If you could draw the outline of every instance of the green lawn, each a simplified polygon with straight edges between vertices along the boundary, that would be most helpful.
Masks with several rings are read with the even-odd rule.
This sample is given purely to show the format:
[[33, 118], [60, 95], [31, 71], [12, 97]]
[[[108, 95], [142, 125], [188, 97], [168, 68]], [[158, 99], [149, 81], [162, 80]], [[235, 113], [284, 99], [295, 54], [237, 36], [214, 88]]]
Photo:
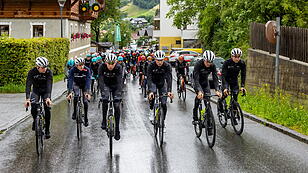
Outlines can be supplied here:
[[129, 15], [126, 17], [135, 18], [139, 16], [154, 16], [155, 14], [156, 9], [158, 9], [158, 5], [154, 7], [151, 9], [143, 9], [137, 6], [132, 4], [133, 3], [129, 3], [129, 4], [121, 8], [121, 11], [125, 12]]
[[295, 101], [291, 102], [292, 98], [291, 96], [282, 91], [277, 90], [274, 94], [270, 94], [268, 86], [265, 86], [261, 88], [257, 88], [252, 92], [248, 92], [247, 96], [243, 97], [239, 96], [239, 102], [241, 106], [244, 111], [248, 112], [272, 122], [279, 124], [294, 130], [306, 135], [308, 135], [308, 108], [307, 110], [308, 101]]

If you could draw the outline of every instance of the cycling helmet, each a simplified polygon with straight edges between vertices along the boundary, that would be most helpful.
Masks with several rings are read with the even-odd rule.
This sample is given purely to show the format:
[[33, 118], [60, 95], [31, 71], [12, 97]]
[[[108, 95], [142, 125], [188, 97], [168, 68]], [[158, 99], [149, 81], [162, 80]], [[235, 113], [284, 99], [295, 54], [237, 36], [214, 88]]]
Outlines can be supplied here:
[[82, 57], [77, 57], [79, 58], [75, 59], [75, 65], [82, 65], [86, 62], [85, 61]]
[[215, 60], [215, 55], [212, 51], [208, 50], [206, 50], [203, 54], [203, 59], [209, 62], [213, 62], [214, 58]]
[[47, 59], [44, 57], [40, 57], [36, 58], [36, 65], [40, 67], [47, 67], [49, 63]]
[[143, 54], [141, 57], [142, 62], [143, 61], [147, 60], [146, 59], [146, 58]]
[[123, 57], [122, 56], [118, 56], [118, 61], [123, 61]]
[[96, 57], [96, 54], [92, 54], [92, 57]]
[[93, 62], [97, 62], [97, 58], [92, 58], [91, 61]]
[[178, 59], [179, 60], [184, 61], [184, 56], [182, 55], [180, 55]]
[[101, 56], [97, 56], [96, 59], [96, 61], [102, 60], [102, 57]]
[[148, 61], [152, 61], [153, 57], [152, 59], [152, 56], [148, 56], [147, 59]]
[[92, 55], [91, 54], [87, 54], [86, 57], [92, 57]]
[[111, 53], [107, 54], [106, 53], [105, 62], [109, 63], [107, 62], [115, 62], [117, 60], [117, 56], [115, 54]]
[[75, 63], [73, 59], [72, 58], [68, 60], [67, 65], [70, 67], [74, 66]]
[[242, 52], [241, 49], [237, 48], [233, 48], [231, 52], [232, 57], [233, 56], [238, 55], [241, 57], [242, 56]]
[[165, 53], [162, 51], [159, 50], [155, 52], [154, 55], [155, 59], [159, 60], [163, 60], [165, 56]]

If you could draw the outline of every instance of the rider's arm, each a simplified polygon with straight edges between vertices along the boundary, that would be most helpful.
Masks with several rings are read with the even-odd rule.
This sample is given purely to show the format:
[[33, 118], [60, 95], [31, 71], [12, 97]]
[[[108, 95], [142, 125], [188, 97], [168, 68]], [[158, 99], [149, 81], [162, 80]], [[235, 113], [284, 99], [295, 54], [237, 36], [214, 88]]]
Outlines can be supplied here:
[[75, 67], [73, 67], [69, 72], [68, 83], [67, 88], [68, 86], [67, 90], [68, 88], [68, 93], [71, 93], [73, 86], [74, 77], [74, 73]]
[[48, 69], [47, 84], [46, 93], [47, 91], [47, 98], [51, 98], [52, 87], [53, 81], [53, 75], [52, 71]]
[[200, 76], [199, 77], [200, 73], [200, 61], [196, 63], [194, 67], [193, 75], [194, 81], [194, 87], [197, 92], [199, 91], [203, 91], [201, 86], [199, 82]]
[[168, 64], [166, 65], [167, 71], [166, 75], [167, 87], [167, 92], [171, 92], [172, 90], [172, 69], [170, 64]]
[[152, 80], [153, 76], [152, 76], [154, 65], [155, 64], [151, 63], [148, 65], [147, 74], [147, 80], [150, 93], [151, 92], [156, 92], [154, 91], [155, 89], [153, 85], [153, 81]]
[[117, 70], [116, 73], [117, 87], [118, 90], [122, 90], [122, 89], [123, 85], [122, 87], [123, 81], [122, 82], [123, 78], [123, 72], [122, 65], [117, 64], [116, 66]]
[[31, 69], [28, 73], [26, 81], [26, 99], [29, 99], [30, 97], [31, 87], [33, 83], [33, 73]]
[[86, 79], [85, 92], [88, 93], [89, 93], [91, 84], [91, 80], [92, 72], [90, 69], [91, 68], [84, 67], [87, 68]]
[[241, 87], [245, 87], [246, 73], [246, 66], [245, 62], [241, 60], [242, 64], [241, 69]]
[[219, 90], [218, 85], [218, 81], [217, 70], [215, 64], [213, 64], [211, 68], [212, 75], [214, 87], [215, 91], [218, 91]]
[[224, 89], [228, 89], [229, 87], [229, 85], [227, 81], [226, 82], [226, 77], [228, 64], [228, 60], [224, 62], [222, 69], [222, 85]]
[[98, 78], [99, 82], [97, 83], [99, 83], [99, 87], [101, 91], [103, 91], [105, 83], [104, 84], [103, 75], [103, 65], [105, 64], [101, 64], [98, 69]]

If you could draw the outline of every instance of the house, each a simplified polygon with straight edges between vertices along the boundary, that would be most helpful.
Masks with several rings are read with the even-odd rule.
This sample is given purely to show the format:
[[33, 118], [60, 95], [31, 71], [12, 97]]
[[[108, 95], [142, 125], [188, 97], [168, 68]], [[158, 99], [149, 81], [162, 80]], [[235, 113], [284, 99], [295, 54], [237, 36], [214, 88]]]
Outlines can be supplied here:
[[189, 25], [185, 28], [181, 29], [176, 28], [173, 24], [173, 19], [171, 18], [167, 18], [166, 15], [169, 11], [171, 7], [167, 4], [167, 0], [160, 0], [160, 4], [158, 9], [154, 18], [154, 27], [153, 36], [159, 43], [159, 49], [162, 50], [168, 54], [169, 54], [172, 49], [176, 48], [180, 48], [195, 47], [195, 45], [197, 45], [201, 46], [198, 42], [197, 34], [198, 32], [198, 28], [197, 24]]
[[[8, 35], [9, 37], [20, 38], [49, 37], [61, 37], [61, 21], [62, 21], [63, 37], [71, 39], [69, 57], [77, 56], [90, 50], [91, 43], [91, 27], [90, 29], [91, 21], [98, 17], [98, 12], [94, 12], [90, 10], [86, 12], [81, 12], [80, 7], [83, 1], [81, 0], [66, 0], [62, 13], [62, 20], [61, 19], [60, 7], [57, 0], [0, 0], [0, 35]], [[104, 0], [97, 0], [102, 10], [104, 6]]]

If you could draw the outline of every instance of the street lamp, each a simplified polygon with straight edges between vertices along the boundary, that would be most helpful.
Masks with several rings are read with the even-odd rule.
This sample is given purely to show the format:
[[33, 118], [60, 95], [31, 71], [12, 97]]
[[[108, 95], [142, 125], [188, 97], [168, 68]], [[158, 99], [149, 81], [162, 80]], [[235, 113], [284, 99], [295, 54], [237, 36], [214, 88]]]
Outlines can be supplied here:
[[63, 30], [62, 17], [62, 11], [65, 4], [66, 0], [58, 0], [58, 1], [60, 8], [61, 22], [61, 38], [63, 38]]

